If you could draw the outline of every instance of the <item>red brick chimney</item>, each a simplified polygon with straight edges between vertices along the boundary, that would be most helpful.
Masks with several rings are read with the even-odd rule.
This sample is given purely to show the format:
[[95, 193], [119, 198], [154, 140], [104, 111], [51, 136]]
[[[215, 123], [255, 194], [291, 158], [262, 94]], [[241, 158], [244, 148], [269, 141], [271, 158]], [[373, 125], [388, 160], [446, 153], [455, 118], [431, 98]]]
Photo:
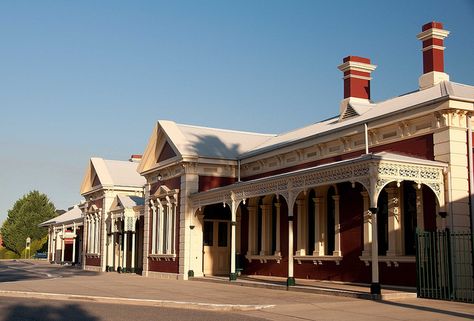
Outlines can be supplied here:
[[449, 80], [449, 76], [444, 71], [444, 39], [449, 35], [449, 31], [443, 29], [443, 24], [440, 22], [430, 22], [422, 26], [422, 32], [417, 35], [417, 38], [422, 41], [423, 61], [423, 74], [419, 79], [419, 84], [421, 90], [432, 86], [444, 80]]
[[130, 157], [129, 161], [132, 162], [140, 162], [142, 158], [142, 155], [138, 154], [132, 154]]
[[342, 115], [350, 101], [366, 104], [368, 104], [370, 99], [370, 88], [371, 72], [375, 70], [377, 66], [370, 63], [370, 59], [356, 56], [348, 56], [343, 59], [343, 63], [337, 67], [342, 71], [344, 75], [343, 77], [344, 81], [344, 100], [341, 102], [340, 113]]

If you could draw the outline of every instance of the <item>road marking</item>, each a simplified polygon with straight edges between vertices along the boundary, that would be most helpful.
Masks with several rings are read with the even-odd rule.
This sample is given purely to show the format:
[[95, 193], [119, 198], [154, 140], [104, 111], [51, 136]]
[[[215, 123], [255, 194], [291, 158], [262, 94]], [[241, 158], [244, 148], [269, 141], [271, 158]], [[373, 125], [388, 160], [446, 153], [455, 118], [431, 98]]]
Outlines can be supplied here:
[[203, 310], [226, 311], [250, 311], [266, 309], [275, 307], [275, 305], [254, 305], [232, 304], [219, 304], [213, 303], [191, 302], [168, 300], [140, 299], [132, 298], [123, 298], [111, 297], [93, 296], [70, 294], [49, 293], [35, 292], [0, 290], [0, 296], [9, 297], [25, 298], [48, 299], [71, 301], [81, 301], [116, 304], [124, 304], [146, 306], [193, 309]]

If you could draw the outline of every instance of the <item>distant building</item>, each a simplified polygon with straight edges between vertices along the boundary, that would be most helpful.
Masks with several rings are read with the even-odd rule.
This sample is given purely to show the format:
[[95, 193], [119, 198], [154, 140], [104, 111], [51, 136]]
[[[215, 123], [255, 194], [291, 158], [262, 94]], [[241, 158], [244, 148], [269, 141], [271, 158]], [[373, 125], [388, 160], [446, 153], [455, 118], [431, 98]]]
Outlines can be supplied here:
[[77, 205], [70, 208], [66, 211], [61, 210], [62, 214], [56, 217], [42, 223], [39, 225], [48, 228], [48, 261], [63, 264], [65, 263], [76, 264], [81, 264], [81, 259], [83, 239], [83, 219], [81, 211]]

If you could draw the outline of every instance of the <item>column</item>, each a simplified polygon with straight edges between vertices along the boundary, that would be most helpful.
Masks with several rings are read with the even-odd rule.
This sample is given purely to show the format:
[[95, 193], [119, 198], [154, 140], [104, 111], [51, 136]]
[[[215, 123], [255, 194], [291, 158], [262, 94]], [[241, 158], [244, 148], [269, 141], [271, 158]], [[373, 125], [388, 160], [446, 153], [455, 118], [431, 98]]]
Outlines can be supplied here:
[[304, 200], [296, 200], [297, 210], [297, 248], [296, 255], [299, 256], [303, 256], [306, 254], [305, 237], [306, 221], [307, 223], [305, 212]]
[[321, 203], [322, 199], [319, 197], [317, 197], [312, 199], [314, 203], [314, 250], [312, 255], [315, 256], [323, 256], [324, 254], [324, 244], [321, 239], [320, 233], [321, 233], [320, 229]]
[[156, 227], [156, 223], [157, 217], [156, 219], [157, 214], [157, 210], [155, 204], [153, 200], [150, 200], [152, 212], [152, 232], [151, 230], [152, 236], [152, 254], [156, 254], [156, 232], [157, 234]]
[[122, 271], [126, 272], [127, 270], [127, 266], [126, 268], [127, 262], [127, 236], [128, 232], [124, 231], [123, 236], [124, 237], [123, 242], [123, 258]]
[[368, 210], [370, 210], [372, 218], [372, 245], [371, 249], [372, 253], [371, 252], [372, 264], [372, 277], [371, 290], [371, 294], [376, 295], [381, 295], [381, 289], [379, 281], [379, 277], [378, 254], [378, 247], [377, 224], [377, 207], [372, 207]]
[[388, 198], [388, 249], [386, 255], [389, 256], [395, 256], [401, 254], [400, 249], [401, 251], [401, 227], [400, 216], [398, 188], [391, 187], [385, 188]]
[[90, 253], [91, 245], [91, 222], [89, 214], [86, 219], [87, 225], [87, 235], [86, 242], [87, 240], [86, 248], [86, 252], [89, 253]]
[[237, 280], [236, 267], [236, 215], [238, 204], [236, 201], [232, 200], [231, 209], [231, 252], [230, 263], [231, 272], [230, 270], [229, 281], [233, 281]]
[[257, 229], [257, 207], [253, 206], [249, 206], [247, 207], [248, 211], [249, 220], [248, 233], [248, 248], [247, 255], [256, 255], [257, 253], [257, 234], [258, 236]]
[[281, 256], [280, 236], [280, 217], [281, 203], [277, 202], [279, 203], [275, 203], [274, 205], [276, 209], [276, 238], [275, 236], [276, 242], [275, 251], [274, 255], [279, 256]]
[[370, 257], [371, 255], [372, 234], [371, 217], [371, 213], [369, 210], [369, 205], [370, 207], [368, 192], [364, 190], [361, 194], [363, 198], [363, 237], [364, 247], [362, 252], [362, 256], [365, 257]]
[[293, 258], [294, 254], [293, 243], [293, 209], [291, 204], [289, 204], [288, 213], [288, 271], [287, 286], [291, 286], [295, 285], [294, 272], [294, 262]]
[[56, 262], [57, 256], [56, 258], [57, 250], [57, 244], [59, 240], [58, 239], [58, 234], [55, 227], [53, 227], [53, 245], [52, 243], [53, 249], [52, 248], [53, 256], [53, 262]]
[[76, 226], [74, 222], [73, 224], [73, 235], [74, 233], [73, 240], [72, 257], [72, 261], [73, 265], [75, 263], [75, 259], [76, 249], [75, 250], [76, 244]]
[[[116, 260], [115, 262], [116, 256], [115, 239], [115, 233], [113, 229], [112, 232], [112, 263], [113, 271], [117, 270], [116, 269]], [[112, 224], [114, 224], [114, 221], [112, 221]]]
[[51, 227], [48, 227], [48, 246], [47, 244], [48, 248], [48, 261], [50, 261], [50, 256], [51, 250], [50, 252], [51, 246]]
[[65, 262], [64, 261], [64, 251], [65, 253], [64, 249], [65, 245], [64, 236], [65, 233], [64, 224], [62, 230], [61, 235], [62, 233], [61, 238], [61, 263]]
[[135, 240], [136, 234], [133, 230], [133, 232], [131, 232], [132, 241], [131, 248], [131, 267], [130, 272], [133, 273], [135, 272]]
[[144, 223], [142, 245], [142, 256], [141, 254], [142, 262], [142, 269], [143, 267], [142, 274], [144, 276], [148, 276], [148, 260], [150, 245], [152, 231], [154, 227], [151, 226], [150, 209], [151, 205], [149, 200], [150, 194], [150, 183], [146, 183], [144, 190], [145, 203], [144, 212]]
[[340, 196], [338, 195], [334, 195], [333, 197], [335, 209], [335, 248], [333, 254], [333, 256], [341, 256], [340, 235], [340, 207], [339, 200], [340, 202]]
[[123, 231], [119, 234], [118, 235], [118, 246], [119, 244], [118, 253], [118, 263], [120, 268], [123, 269]]

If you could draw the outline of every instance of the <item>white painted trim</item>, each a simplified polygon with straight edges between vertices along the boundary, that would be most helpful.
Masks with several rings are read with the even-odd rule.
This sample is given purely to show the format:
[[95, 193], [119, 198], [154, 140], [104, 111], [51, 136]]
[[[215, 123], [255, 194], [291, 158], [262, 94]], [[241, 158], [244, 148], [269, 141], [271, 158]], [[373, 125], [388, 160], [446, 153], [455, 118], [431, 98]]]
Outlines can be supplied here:
[[431, 28], [420, 33], [415, 37], [421, 41], [422, 41], [433, 38], [442, 40], [447, 37], [450, 33], [449, 31], [442, 29], [435, 28]]

